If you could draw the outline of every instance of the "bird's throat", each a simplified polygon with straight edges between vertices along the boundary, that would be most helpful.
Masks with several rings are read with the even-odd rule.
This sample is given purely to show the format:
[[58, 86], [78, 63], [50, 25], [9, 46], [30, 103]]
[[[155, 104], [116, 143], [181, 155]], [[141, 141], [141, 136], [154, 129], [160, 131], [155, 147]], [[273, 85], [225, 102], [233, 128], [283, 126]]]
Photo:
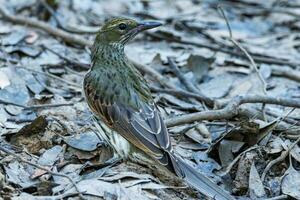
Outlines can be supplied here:
[[119, 43], [109, 43], [99, 42], [95, 42], [93, 46], [92, 54], [91, 59], [93, 68], [99, 66], [103, 67], [107, 66], [108, 67], [120, 65], [122, 66], [124, 63], [128, 62], [128, 60], [125, 54], [124, 49], [124, 45], [123, 45]]

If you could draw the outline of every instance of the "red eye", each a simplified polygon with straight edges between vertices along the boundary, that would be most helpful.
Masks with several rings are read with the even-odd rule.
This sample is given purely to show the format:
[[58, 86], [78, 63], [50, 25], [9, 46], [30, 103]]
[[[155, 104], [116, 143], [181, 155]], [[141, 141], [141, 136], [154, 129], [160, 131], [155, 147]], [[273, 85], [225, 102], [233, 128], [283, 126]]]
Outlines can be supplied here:
[[120, 23], [122, 24], [119, 24], [119, 29], [121, 30], [125, 30], [127, 27], [128, 26], [124, 23]]

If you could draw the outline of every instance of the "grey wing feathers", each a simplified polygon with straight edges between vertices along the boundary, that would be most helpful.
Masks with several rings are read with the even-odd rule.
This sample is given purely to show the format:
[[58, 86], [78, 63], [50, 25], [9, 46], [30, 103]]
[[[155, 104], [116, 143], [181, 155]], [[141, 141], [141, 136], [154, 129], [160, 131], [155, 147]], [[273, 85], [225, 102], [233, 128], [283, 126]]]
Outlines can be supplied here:
[[162, 164], [179, 176], [182, 176], [182, 173], [176, 164], [170, 153], [172, 149], [170, 142], [170, 138], [162, 118], [154, 102], [146, 102], [140, 99], [138, 95], [134, 94], [131, 96], [133, 101], [138, 103], [138, 109], [134, 109], [127, 104], [121, 101], [107, 102], [100, 96], [96, 92], [91, 82], [86, 81], [84, 84], [85, 88], [84, 89], [89, 107], [109, 126], [120, 134], [127, 140], [135, 146], [156, 159]]
[[125, 138], [137, 147], [157, 159], [160, 163], [180, 177], [184, 177], [185, 176], [183, 172], [177, 164], [176, 158], [171, 154], [172, 148], [170, 142], [170, 138], [162, 118], [155, 104], [143, 104], [139, 112], [133, 111], [128, 111], [128, 108], [121, 105], [116, 106], [115, 108], [120, 110], [119, 115], [117, 119], [115, 119], [115, 123], [112, 127], [116, 130]]
[[132, 110], [129, 108], [120, 104], [115, 104], [115, 108], [120, 110], [119, 116], [116, 116], [115, 123], [113, 126], [114, 129], [117, 129], [121, 127], [127, 129], [127, 132], [119, 131], [121, 135], [131, 142], [133, 142], [133, 140], [137, 140], [138, 146], [139, 148], [143, 146], [143, 150], [158, 159], [162, 158], [164, 155], [164, 150], [168, 150], [171, 149], [169, 136], [160, 116], [157, 109], [154, 104], [150, 105], [142, 105], [139, 111]]

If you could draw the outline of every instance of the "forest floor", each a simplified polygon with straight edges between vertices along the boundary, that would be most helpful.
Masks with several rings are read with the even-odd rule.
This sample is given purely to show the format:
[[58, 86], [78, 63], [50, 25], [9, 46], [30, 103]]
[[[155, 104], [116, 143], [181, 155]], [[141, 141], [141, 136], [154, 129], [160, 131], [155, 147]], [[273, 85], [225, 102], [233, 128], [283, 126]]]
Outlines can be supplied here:
[[99, 138], [99, 131], [93, 120], [82, 93], [82, 80], [90, 65], [90, 49], [96, 33], [105, 20], [115, 16], [122, 16], [143, 20], [155, 20], [165, 23], [161, 27], [142, 33], [125, 48], [127, 54], [147, 80], [166, 123], [176, 152], [203, 174], [239, 199], [300, 199], [300, 99], [300, 1], [212, 0], [114, 0], [107, 1], [82, 0], [0, 0], [0, 199], [28, 200], [57, 199], [201, 199], [200, 194], [188, 188], [160, 180], [153, 171], [132, 162], [108, 162], [113, 156], [112, 149]]

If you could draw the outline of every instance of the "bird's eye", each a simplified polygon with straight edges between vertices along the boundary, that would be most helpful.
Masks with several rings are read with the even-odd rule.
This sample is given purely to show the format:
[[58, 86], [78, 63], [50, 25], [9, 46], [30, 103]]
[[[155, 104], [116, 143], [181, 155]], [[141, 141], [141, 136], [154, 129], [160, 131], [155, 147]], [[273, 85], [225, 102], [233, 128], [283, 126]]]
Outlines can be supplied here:
[[120, 25], [118, 26], [120, 30], [125, 30], [127, 27], [128, 26], [124, 23], [120, 23], [122, 24], [118, 24]]

